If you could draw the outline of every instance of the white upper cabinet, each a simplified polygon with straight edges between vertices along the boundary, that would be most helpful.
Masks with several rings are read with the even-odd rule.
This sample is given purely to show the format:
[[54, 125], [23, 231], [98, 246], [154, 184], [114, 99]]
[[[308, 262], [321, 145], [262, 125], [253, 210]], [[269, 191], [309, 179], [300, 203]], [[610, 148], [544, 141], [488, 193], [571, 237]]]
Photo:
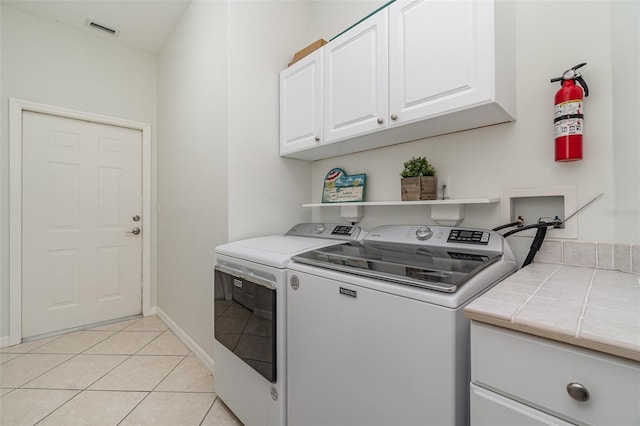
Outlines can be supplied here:
[[514, 2], [491, 0], [397, 0], [323, 46], [323, 128], [324, 140], [293, 152], [281, 150], [281, 155], [308, 160], [315, 160], [515, 120], [516, 94], [515, 55], [515, 23]]
[[324, 133], [326, 143], [368, 133], [386, 128], [388, 112], [388, 40], [387, 36], [388, 20], [388, 11], [384, 9], [331, 41], [324, 48]]
[[285, 155], [316, 146], [322, 142], [322, 103], [322, 50], [317, 50], [280, 73], [280, 155]]
[[399, 1], [389, 6], [389, 41], [390, 47], [389, 70], [389, 91], [391, 126], [435, 116], [485, 102], [490, 102], [492, 98], [493, 28], [493, 3], [486, 1], [463, 1], [417, 0], [413, 1]]

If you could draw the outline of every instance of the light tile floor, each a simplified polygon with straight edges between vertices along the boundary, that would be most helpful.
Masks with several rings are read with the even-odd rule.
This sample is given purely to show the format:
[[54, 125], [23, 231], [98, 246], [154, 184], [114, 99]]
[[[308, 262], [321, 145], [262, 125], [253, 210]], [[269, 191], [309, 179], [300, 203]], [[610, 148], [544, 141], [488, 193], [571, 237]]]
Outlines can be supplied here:
[[34, 425], [89, 425], [94, 426], [103, 425], [232, 426], [242, 425], [214, 392], [214, 379], [209, 371], [158, 317], [150, 316], [32, 341], [0, 349], [0, 426]]

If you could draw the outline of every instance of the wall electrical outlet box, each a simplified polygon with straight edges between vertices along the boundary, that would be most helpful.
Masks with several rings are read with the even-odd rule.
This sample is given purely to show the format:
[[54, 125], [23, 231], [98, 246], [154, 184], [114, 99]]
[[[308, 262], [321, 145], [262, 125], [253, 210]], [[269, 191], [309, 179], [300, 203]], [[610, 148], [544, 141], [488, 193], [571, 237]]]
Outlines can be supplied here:
[[451, 176], [437, 176], [437, 199], [451, 199]]
[[[501, 192], [501, 223], [509, 223], [515, 221], [521, 215], [524, 219], [524, 225], [534, 224], [540, 220], [549, 221], [558, 216], [561, 220], [577, 211], [577, 190], [575, 186], [563, 186], [561, 187], [537, 188], [509, 189]], [[578, 217], [574, 216], [560, 228], [548, 228], [547, 237], [552, 238], [561, 238], [574, 239], [578, 238]], [[536, 231], [532, 229], [515, 234], [514, 236], [534, 236]]]

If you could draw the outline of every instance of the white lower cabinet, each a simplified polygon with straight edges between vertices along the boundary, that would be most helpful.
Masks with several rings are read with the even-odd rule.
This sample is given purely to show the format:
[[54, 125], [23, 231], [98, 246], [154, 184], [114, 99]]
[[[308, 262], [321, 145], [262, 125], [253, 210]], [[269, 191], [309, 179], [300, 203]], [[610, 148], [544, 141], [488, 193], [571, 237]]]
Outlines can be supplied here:
[[472, 321], [471, 330], [471, 425], [523, 424], [527, 425], [552, 424], [563, 425], [567, 422], [584, 425], [640, 425], [640, 362], [634, 361], [523, 333]]

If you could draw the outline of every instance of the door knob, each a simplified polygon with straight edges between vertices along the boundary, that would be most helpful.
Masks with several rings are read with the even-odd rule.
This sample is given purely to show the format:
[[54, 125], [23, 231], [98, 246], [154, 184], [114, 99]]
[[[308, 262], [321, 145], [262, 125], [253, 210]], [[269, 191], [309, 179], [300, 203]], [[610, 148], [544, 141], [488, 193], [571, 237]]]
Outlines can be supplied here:
[[135, 235], [139, 235], [141, 233], [141, 229], [137, 227], [135, 227], [130, 231], [125, 233], [130, 233]]

